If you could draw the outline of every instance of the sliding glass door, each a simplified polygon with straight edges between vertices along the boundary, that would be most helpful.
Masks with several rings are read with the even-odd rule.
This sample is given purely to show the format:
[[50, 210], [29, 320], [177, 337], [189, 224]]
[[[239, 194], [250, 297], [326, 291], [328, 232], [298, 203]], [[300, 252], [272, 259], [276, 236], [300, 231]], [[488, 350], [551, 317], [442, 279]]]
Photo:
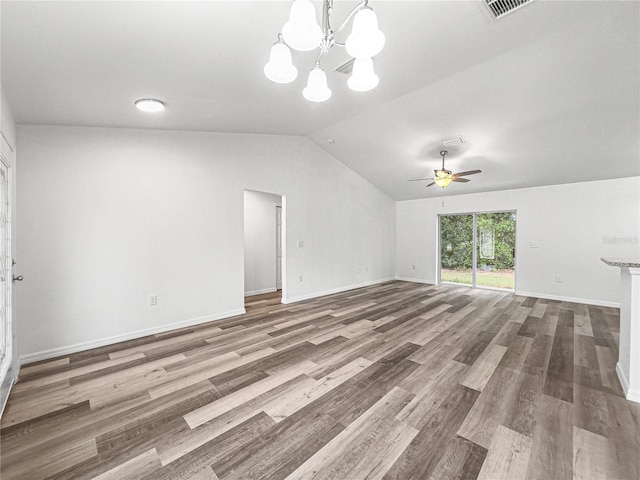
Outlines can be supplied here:
[[468, 285], [476, 287], [496, 288], [513, 290], [515, 283], [515, 234], [516, 212], [497, 212], [444, 215], [439, 215], [440, 249], [440, 282]]
[[473, 285], [473, 254], [474, 250], [473, 245], [473, 215], [442, 215], [440, 218], [440, 282], [446, 282]]

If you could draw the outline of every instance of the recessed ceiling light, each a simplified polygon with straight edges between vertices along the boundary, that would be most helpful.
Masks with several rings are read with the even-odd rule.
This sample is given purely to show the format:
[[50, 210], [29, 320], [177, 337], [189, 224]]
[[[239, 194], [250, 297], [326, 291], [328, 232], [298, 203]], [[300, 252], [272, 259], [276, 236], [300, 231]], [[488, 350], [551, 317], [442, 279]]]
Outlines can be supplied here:
[[165, 110], [165, 106], [163, 102], [159, 100], [155, 99], [141, 99], [134, 101], [135, 105], [140, 111], [152, 113], [160, 112]]

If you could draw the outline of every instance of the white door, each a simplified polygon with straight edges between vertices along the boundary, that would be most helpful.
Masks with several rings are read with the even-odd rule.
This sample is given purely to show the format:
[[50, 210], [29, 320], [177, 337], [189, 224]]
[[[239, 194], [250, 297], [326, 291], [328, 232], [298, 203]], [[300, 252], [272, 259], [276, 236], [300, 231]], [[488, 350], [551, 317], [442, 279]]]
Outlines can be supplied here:
[[0, 385], [4, 379], [12, 360], [11, 282], [12, 278], [11, 244], [10, 201], [10, 183], [9, 164], [3, 155], [0, 155], [0, 276]]
[[276, 289], [281, 291], [282, 287], [282, 207], [276, 205]]

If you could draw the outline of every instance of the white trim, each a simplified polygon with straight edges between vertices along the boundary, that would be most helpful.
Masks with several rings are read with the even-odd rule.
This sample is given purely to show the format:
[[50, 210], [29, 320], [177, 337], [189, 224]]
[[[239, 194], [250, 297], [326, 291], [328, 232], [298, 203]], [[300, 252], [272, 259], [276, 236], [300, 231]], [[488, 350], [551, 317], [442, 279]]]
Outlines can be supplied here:
[[277, 290], [278, 289], [271, 287], [273, 288], [270, 288], [258, 290], [247, 292], [244, 293], [245, 298], [246, 297], [263, 294], [268, 293], [276, 292]]
[[620, 362], [617, 362], [616, 367], [616, 372], [620, 383], [622, 388], [625, 393], [626, 394], [629, 389], [629, 383], [624, 372]]
[[436, 285], [436, 283], [432, 281], [416, 278], [399, 276], [395, 276], [395, 280], [408, 282], [425, 284]]
[[5, 142], [10, 150], [14, 153], [15, 153], [15, 147], [12, 145], [7, 136], [6, 136], [4, 131], [0, 130], [0, 134], [2, 138]]
[[290, 298], [285, 298], [283, 294], [282, 303], [284, 304], [288, 304], [324, 296], [339, 293], [364, 287], [375, 285], [394, 280], [394, 277], [390, 277], [388, 278], [375, 280], [353, 285], [341, 287], [334, 289], [308, 294]]
[[29, 354], [21, 356], [20, 359], [23, 365], [28, 363], [52, 358], [107, 345], [109, 345], [129, 340], [191, 326], [244, 314], [247, 312], [243, 308], [218, 314], [187, 320], [152, 328], [140, 330], [134, 332], [75, 344]]
[[627, 400], [628, 400], [640, 403], [640, 391], [635, 389], [630, 389], [628, 380], [619, 361], [616, 366], [616, 372], [622, 388], [625, 394]]
[[[4, 329], [6, 335], [3, 355], [0, 359], [0, 400], [2, 404], [1, 414], [3, 410], [11, 389], [16, 380], [17, 373], [19, 369], [15, 369], [15, 334], [14, 330], [12, 282], [13, 268], [12, 260], [13, 256], [12, 235], [14, 184], [14, 178], [13, 165], [4, 153], [4, 148], [0, 148], [0, 168], [6, 168], [6, 181], [7, 211], [5, 239], [7, 247], [6, 258], [2, 259], [6, 264], [6, 276], [4, 282], [5, 313], [4, 320], [5, 325], [0, 325], [0, 329]], [[13, 160], [15, 158], [15, 152], [2, 133], [2, 138], [11, 150]], [[8, 388], [3, 387], [9, 383]]]
[[11, 378], [11, 380], [10, 384], [7, 389], [7, 395], [0, 399], [1, 404], [0, 405], [0, 418], [1, 418], [7, 405], [10, 392], [16, 382], [16, 378]]
[[515, 295], [524, 296], [552, 300], [583, 304], [616, 308], [621, 308], [619, 303], [600, 300], [578, 298], [544, 294], [532, 292], [515, 291]]
[[626, 392], [626, 398], [627, 400], [635, 402], [640, 403], [640, 390], [637, 390], [631, 389]]

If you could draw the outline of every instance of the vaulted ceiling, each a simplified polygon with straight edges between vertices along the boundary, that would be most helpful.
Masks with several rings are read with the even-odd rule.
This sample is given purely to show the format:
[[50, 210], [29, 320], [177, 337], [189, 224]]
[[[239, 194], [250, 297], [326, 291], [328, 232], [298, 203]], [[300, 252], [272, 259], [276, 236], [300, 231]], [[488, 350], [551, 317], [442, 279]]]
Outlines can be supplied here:
[[[290, 1], [127, 2], [99, 1], [1, 1], [2, 82], [17, 123], [189, 130], [283, 135], [303, 135], [395, 199], [401, 200], [640, 175], [640, 1], [535, 1], [495, 22], [480, 1], [370, 1], [388, 41], [374, 63], [381, 82], [373, 92], [354, 93], [346, 86], [347, 75], [331, 71], [349, 58], [338, 46], [321, 60], [334, 95], [326, 103], [312, 104], [300, 95], [316, 53], [293, 52], [299, 75], [293, 84], [281, 85], [268, 81], [262, 72], [270, 47], [288, 16]], [[467, 184], [454, 184], [445, 190], [407, 179], [430, 176], [439, 165], [443, 140], [461, 135], [466, 143], [451, 148], [446, 167], [454, 171], [481, 169]], [[143, 115], [132, 106], [135, 99], [150, 97], [162, 99], [169, 107], [162, 115]], [[335, 0], [335, 26], [358, 2]]]

